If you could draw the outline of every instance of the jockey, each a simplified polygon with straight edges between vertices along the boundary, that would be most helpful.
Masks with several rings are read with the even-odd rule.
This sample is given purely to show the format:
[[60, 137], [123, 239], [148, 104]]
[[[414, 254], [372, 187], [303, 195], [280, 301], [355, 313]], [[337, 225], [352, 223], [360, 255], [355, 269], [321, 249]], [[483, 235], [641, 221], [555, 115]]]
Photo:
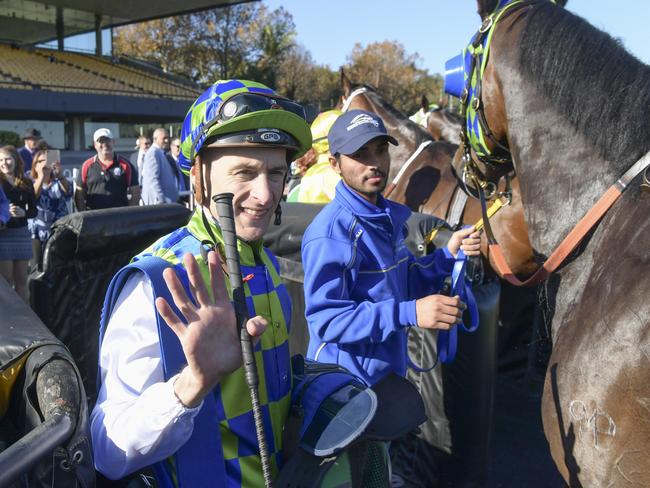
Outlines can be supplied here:
[[[228, 80], [218, 81], [195, 101], [186, 116], [182, 129], [179, 163], [183, 172], [192, 176], [197, 206], [187, 225], [156, 241], [113, 279], [106, 301], [100, 336], [100, 391], [90, 420], [96, 469], [113, 480], [147, 468], [160, 486], [229, 486], [258, 487], [264, 485], [249, 392], [245, 381], [235, 317], [217, 252], [224, 248], [213, 196], [225, 192], [232, 193], [239, 254], [250, 318], [246, 328], [257, 341], [255, 356], [260, 377], [259, 394], [273, 475], [277, 475], [283, 455], [283, 432], [290, 404], [292, 380], [288, 336], [291, 305], [274, 256], [262, 245], [262, 238], [275, 212], [277, 216], [289, 162], [305, 153], [311, 145], [311, 135], [301, 105], [281, 97], [262, 84], [250, 81]], [[162, 262], [168, 269], [156, 272], [141, 263]]]

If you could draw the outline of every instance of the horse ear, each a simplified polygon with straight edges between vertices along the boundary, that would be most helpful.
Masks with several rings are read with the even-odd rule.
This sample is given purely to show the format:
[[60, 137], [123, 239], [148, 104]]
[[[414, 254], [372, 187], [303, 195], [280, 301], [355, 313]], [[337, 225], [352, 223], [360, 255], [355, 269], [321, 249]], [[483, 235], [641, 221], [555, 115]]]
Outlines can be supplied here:
[[425, 112], [428, 111], [429, 103], [427, 98], [426, 95], [422, 95], [421, 100], [421, 106], [422, 108]]
[[341, 87], [343, 94], [344, 97], [348, 97], [352, 91], [352, 83], [345, 73], [344, 69], [342, 67], [340, 70], [340, 77]]
[[568, 0], [556, 0], [556, 5], [560, 7], [565, 7], [568, 2]]
[[492, 13], [496, 8], [498, 4], [499, 0], [477, 0], [477, 11], [482, 20], [483, 19]]

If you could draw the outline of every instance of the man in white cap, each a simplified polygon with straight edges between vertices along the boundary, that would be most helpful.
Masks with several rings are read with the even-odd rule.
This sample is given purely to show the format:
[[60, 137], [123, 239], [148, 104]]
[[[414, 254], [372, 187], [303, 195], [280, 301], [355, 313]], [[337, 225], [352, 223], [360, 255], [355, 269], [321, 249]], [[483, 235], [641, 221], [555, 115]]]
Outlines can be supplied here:
[[140, 190], [135, 172], [130, 162], [126, 159], [114, 153], [113, 147], [114, 139], [110, 130], [106, 128], [100, 128], [94, 132], [93, 139], [97, 154], [84, 162], [75, 184], [75, 203], [78, 210], [100, 209], [139, 204], [140, 196]]

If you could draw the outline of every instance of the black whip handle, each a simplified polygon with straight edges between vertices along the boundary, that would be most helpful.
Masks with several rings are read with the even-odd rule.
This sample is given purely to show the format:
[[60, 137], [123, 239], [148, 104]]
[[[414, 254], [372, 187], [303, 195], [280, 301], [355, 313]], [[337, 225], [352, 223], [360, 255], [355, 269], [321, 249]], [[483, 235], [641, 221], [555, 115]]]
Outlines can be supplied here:
[[237, 248], [237, 240], [232, 201], [233, 193], [222, 193], [213, 197], [216, 208], [223, 237], [226, 265], [230, 281], [236, 317], [240, 338], [245, 375], [251, 398], [256, 431], [260, 452], [264, 481], [267, 488], [272, 488], [272, 478], [268, 447], [264, 430], [264, 426], [258, 391], [259, 379], [257, 371], [252, 339], [246, 328], [246, 324], [249, 318], [245, 299], [245, 295]]

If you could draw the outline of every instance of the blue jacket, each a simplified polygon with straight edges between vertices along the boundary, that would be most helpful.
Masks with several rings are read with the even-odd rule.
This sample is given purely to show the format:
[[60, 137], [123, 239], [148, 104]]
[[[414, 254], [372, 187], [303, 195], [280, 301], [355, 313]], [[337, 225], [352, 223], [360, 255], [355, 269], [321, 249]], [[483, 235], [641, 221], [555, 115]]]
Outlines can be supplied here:
[[406, 222], [411, 213], [408, 208], [379, 196], [376, 206], [365, 200], [341, 181], [337, 186], [335, 199], [324, 207], [307, 229], [303, 237], [302, 250], [306, 312], [310, 335], [307, 357], [323, 362], [334, 362], [342, 365], [372, 386], [391, 371], [404, 376], [407, 368], [407, 327], [417, 326], [415, 300], [436, 292], [441, 288], [444, 278], [451, 273], [454, 261], [450, 253], [445, 249], [419, 259], [415, 258], [406, 247], [404, 242], [407, 232]]

